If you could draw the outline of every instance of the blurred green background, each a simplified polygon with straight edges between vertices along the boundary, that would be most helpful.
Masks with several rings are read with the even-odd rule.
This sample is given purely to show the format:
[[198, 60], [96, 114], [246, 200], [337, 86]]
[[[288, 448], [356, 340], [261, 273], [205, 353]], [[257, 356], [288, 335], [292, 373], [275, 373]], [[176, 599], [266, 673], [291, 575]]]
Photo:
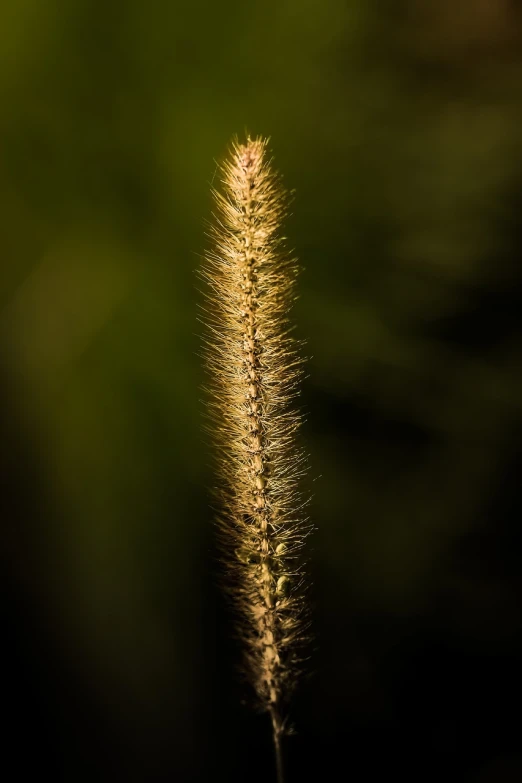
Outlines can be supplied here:
[[216, 585], [216, 562], [208, 489], [213, 483], [201, 420], [197, 266], [211, 209], [210, 185], [233, 133], [269, 134], [277, 166], [296, 195], [286, 232], [304, 267], [294, 317], [310, 358], [301, 401], [307, 415], [302, 437], [311, 459], [312, 518], [317, 530], [310, 544], [316, 649], [291, 713], [298, 733], [288, 741], [289, 780], [371, 780], [396, 773], [405, 781], [449, 780], [500, 783], [522, 779], [519, 733], [508, 711], [520, 698], [520, 502], [518, 465], [522, 441], [522, 229], [522, 8], [511, 0], [255, 0], [251, 2], [74, 0], [8, 0], [0, 5], [0, 198], [2, 237], [0, 273], [2, 568], [7, 731], [3, 763], [16, 762], [18, 780], [38, 769], [58, 781], [273, 780], [269, 725], [240, 704], [247, 692], [237, 683], [231, 625]]

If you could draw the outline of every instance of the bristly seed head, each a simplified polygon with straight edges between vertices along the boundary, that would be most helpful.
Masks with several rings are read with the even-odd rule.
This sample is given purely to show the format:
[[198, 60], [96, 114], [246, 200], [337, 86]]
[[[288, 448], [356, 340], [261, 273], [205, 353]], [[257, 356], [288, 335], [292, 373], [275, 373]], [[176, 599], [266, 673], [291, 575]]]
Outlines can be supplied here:
[[278, 232], [289, 200], [267, 157], [267, 140], [248, 138], [244, 145], [234, 141], [229, 158], [221, 167], [222, 189], [214, 193], [218, 212], [211, 230], [214, 248], [207, 254], [202, 274], [208, 284], [206, 361], [211, 380], [210, 412], [220, 478], [218, 494], [223, 513], [220, 521], [224, 554], [230, 575], [229, 590], [237, 606], [239, 627], [246, 643], [249, 672], [261, 704], [270, 711], [275, 733], [283, 732], [282, 708], [298, 674], [297, 650], [304, 631], [302, 587], [303, 576], [297, 556], [309, 529], [303, 516], [304, 499], [296, 488], [306, 467], [306, 459], [295, 443], [295, 435], [301, 416], [292, 406], [302, 371], [296, 343], [288, 331], [288, 316], [294, 296], [297, 264], [284, 248]]

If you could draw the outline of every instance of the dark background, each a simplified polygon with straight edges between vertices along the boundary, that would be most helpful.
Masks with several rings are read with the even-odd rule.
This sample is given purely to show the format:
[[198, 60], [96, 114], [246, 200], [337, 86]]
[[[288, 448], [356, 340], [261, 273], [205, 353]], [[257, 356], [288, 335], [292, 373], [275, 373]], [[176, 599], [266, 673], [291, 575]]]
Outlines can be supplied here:
[[2, 756], [6, 781], [48, 776], [56, 782], [274, 781], [269, 721], [242, 704], [249, 696], [235, 675], [238, 652], [216, 582], [215, 549], [208, 490], [213, 482], [201, 422], [197, 267], [211, 208], [210, 183], [233, 133], [269, 134], [277, 166], [297, 195], [285, 230], [304, 267], [294, 317], [310, 356], [301, 400], [308, 417], [301, 436], [311, 458], [312, 517], [317, 529], [310, 543], [315, 643], [310, 670], [292, 705], [296, 734], [287, 741], [288, 781], [379, 780], [509, 783], [522, 780], [520, 729], [520, 455], [522, 447], [522, 225], [522, 8], [511, 0], [315, 0], [197, 1], [8, 0], [0, 5], [0, 395], [2, 671]]

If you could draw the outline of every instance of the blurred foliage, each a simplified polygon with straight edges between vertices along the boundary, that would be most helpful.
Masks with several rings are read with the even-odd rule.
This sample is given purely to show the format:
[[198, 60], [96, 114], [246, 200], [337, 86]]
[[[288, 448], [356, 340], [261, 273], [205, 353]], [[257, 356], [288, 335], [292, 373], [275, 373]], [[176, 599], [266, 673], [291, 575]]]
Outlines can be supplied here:
[[[138, 779], [159, 779], [164, 766], [191, 764], [195, 780], [203, 760], [196, 757], [222, 700], [217, 599], [213, 585], [212, 528], [206, 488], [212, 483], [201, 425], [197, 265], [211, 208], [209, 188], [231, 136], [244, 130], [271, 136], [277, 166], [296, 195], [287, 233], [304, 267], [294, 319], [311, 355], [303, 397], [308, 420], [303, 433], [315, 476], [312, 515], [317, 529], [311, 555], [317, 596], [318, 682], [307, 694], [318, 714], [303, 706], [303, 725], [332, 732], [351, 701], [353, 716], [386, 714], [383, 660], [416, 623], [442, 601], [443, 638], [510, 651], [519, 630], [520, 583], [512, 557], [518, 513], [513, 466], [520, 452], [522, 415], [520, 216], [522, 145], [522, 12], [511, 0], [378, 0], [263, 0], [250, 3], [18, 0], [0, 6], [0, 199], [3, 245], [0, 286], [2, 401], [2, 490], [6, 524], [2, 539], [10, 595], [26, 597], [15, 622], [38, 616], [54, 652], [92, 692], [93, 710], [139, 750], [127, 751]], [[89, 752], [72, 749], [56, 767], [63, 779], [101, 780], [101, 772], [70, 771]], [[382, 617], [379, 631], [355, 632], [356, 618]], [[490, 759], [480, 781], [501, 781]], [[53, 740], [68, 722], [62, 714]], [[57, 697], [47, 694], [47, 716]]]

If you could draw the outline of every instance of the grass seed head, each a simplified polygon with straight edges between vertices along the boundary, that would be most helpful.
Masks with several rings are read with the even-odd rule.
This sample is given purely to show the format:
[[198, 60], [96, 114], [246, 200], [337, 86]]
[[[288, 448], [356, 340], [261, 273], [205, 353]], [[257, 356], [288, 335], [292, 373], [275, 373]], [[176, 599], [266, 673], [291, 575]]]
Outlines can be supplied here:
[[216, 209], [211, 230], [212, 248], [206, 255], [202, 274], [207, 284], [206, 323], [206, 362], [210, 380], [209, 406], [219, 479], [220, 524], [223, 556], [226, 561], [229, 593], [235, 601], [240, 634], [245, 641], [249, 675], [261, 705], [271, 713], [275, 733], [283, 730], [282, 711], [298, 676], [297, 650], [301, 641], [305, 603], [302, 593], [303, 575], [297, 559], [308, 529], [303, 514], [305, 504], [298, 488], [307, 461], [294, 442], [301, 418], [294, 405], [302, 372], [299, 348], [289, 328], [289, 314], [294, 298], [298, 264], [284, 246], [279, 229], [287, 211], [288, 197], [268, 155], [266, 139], [249, 137], [245, 143], [233, 142], [228, 158], [221, 168], [221, 187], [214, 192]]

